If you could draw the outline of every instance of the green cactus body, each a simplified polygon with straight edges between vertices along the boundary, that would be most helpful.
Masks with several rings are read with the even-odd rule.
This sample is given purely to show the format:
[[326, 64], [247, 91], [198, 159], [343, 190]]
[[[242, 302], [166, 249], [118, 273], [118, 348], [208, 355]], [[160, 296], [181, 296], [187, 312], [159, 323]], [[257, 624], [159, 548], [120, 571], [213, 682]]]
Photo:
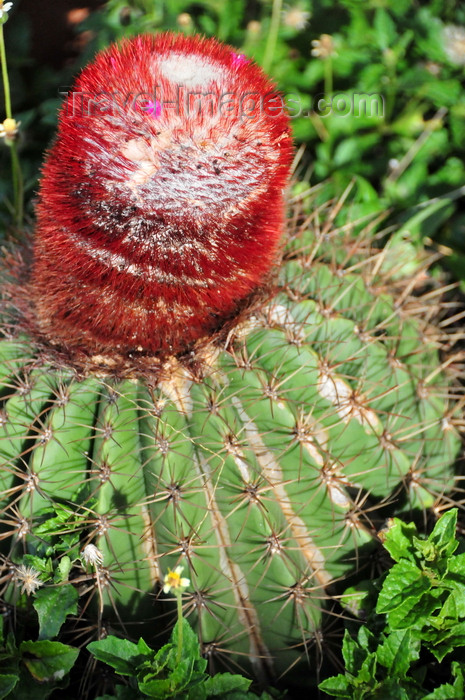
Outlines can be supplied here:
[[280, 674], [302, 658], [320, 626], [331, 582], [360, 568], [376, 541], [376, 531], [391, 513], [433, 507], [454, 482], [453, 467], [459, 446], [448, 386], [433, 339], [428, 339], [426, 323], [408, 313], [407, 300], [390, 296], [375, 257], [359, 271], [318, 257], [316, 240], [289, 256], [281, 269], [280, 289], [274, 298], [235, 328], [227, 344], [202, 348], [203, 377], [191, 375], [180, 361], [172, 361], [162, 380], [84, 376], [41, 360], [27, 340], [5, 339], [0, 343], [2, 408], [0, 432], [3, 550], [8, 573], [4, 578], [5, 598], [12, 602], [20, 597], [15, 569], [24, 555], [42, 551], [41, 529], [60, 510], [70, 515], [64, 530], [79, 536], [79, 549], [91, 543], [99, 548], [101, 559], [90, 563], [75, 558], [69, 580], [80, 586], [84, 617], [96, 616], [95, 634], [103, 633], [103, 626], [136, 637], [148, 627], [156, 638], [173, 622], [174, 605], [160, 594], [164, 573], [182, 564], [192, 584], [184, 596], [186, 614], [197, 630], [205, 653], [227, 665], [248, 669], [261, 679]]

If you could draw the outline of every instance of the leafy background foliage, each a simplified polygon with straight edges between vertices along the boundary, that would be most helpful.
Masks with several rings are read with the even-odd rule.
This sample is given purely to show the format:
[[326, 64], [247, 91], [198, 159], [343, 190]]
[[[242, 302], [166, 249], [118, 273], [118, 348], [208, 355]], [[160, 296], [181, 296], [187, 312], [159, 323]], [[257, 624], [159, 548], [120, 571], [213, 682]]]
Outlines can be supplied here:
[[325, 680], [319, 686], [333, 697], [350, 698], [389, 698], [393, 700], [449, 700], [464, 698], [465, 595], [465, 556], [456, 538], [457, 510], [453, 509], [443, 515], [428, 538], [419, 537], [415, 525], [395, 519], [385, 535], [384, 545], [395, 562], [388, 572], [374, 582], [366, 582], [346, 592], [345, 600], [348, 607], [363, 612], [366, 622], [353, 635], [346, 629], [342, 651], [345, 664], [345, 673]]

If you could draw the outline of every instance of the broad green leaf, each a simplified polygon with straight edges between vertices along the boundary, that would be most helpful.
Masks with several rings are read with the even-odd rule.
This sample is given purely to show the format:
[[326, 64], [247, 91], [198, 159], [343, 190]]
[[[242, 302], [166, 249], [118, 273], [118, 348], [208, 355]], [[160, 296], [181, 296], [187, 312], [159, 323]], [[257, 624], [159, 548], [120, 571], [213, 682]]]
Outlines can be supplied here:
[[454, 574], [453, 579], [455, 581], [460, 581], [461, 585], [465, 586], [465, 553], [455, 555], [450, 559], [448, 568], [449, 574]]
[[0, 700], [7, 697], [14, 688], [19, 680], [19, 676], [15, 674], [0, 674]]
[[457, 515], [458, 511], [457, 508], [453, 508], [443, 514], [443, 515], [437, 522], [432, 532], [428, 538], [428, 541], [432, 543], [447, 556], [451, 556], [459, 544], [456, 538]]
[[380, 591], [376, 608], [376, 612], [380, 614], [389, 613], [397, 609], [401, 609], [406, 613], [418, 603], [423, 595], [430, 590], [432, 584], [430, 580], [416, 565], [409, 561], [403, 560], [392, 567], [387, 576]]
[[70, 583], [62, 586], [43, 588], [37, 591], [34, 598], [33, 605], [38, 615], [40, 628], [39, 635], [39, 640], [50, 639], [57, 636], [63, 623], [68, 615], [77, 613], [78, 592]]
[[375, 595], [372, 583], [365, 580], [356, 586], [350, 587], [345, 590], [339, 601], [343, 608], [351, 613], [355, 617], [366, 617], [366, 611], [371, 609], [375, 601], [374, 598]]
[[251, 681], [239, 675], [235, 675], [228, 673], [219, 673], [214, 676], [207, 678], [203, 685], [205, 689], [207, 698], [217, 696], [222, 699], [228, 693], [239, 691], [248, 695], [247, 691], [251, 684]]
[[33, 677], [39, 682], [54, 681], [60, 681], [70, 670], [73, 666], [79, 653], [79, 649], [54, 641], [42, 640], [44, 641], [23, 641], [20, 646], [20, 651], [23, 662]]
[[135, 675], [137, 667], [145, 658], [145, 649], [141, 652], [140, 646], [126, 639], [121, 639], [111, 635], [104, 639], [87, 644], [87, 649], [99, 660], [104, 662], [113, 667], [116, 672], [121, 675]]
[[71, 560], [69, 556], [63, 556], [60, 560], [58, 567], [59, 575], [59, 581], [67, 581], [69, 573], [71, 569], [72, 564]]
[[465, 646], [465, 622], [461, 622], [446, 630], [436, 631], [435, 640], [427, 645], [432, 654], [436, 657], [438, 661], [442, 661], [447, 654], [454, 651], [457, 647], [461, 647]]
[[377, 8], [375, 13], [374, 22], [374, 26], [376, 39], [379, 49], [384, 50], [390, 48], [394, 42], [397, 35], [395, 22], [392, 19], [386, 10], [382, 8]]
[[436, 107], [451, 107], [457, 104], [460, 97], [462, 88], [461, 84], [458, 80], [451, 79], [447, 80], [438, 80], [426, 82], [421, 86], [420, 91], [421, 95], [429, 98]]
[[[452, 589], [451, 594], [453, 596], [455, 605], [457, 618], [465, 618], [465, 584], [458, 581], [454, 581], [449, 570], [447, 580], [447, 587]], [[452, 562], [457, 557], [455, 557], [450, 561]]]
[[[199, 641], [197, 636], [194, 632], [187, 620], [183, 618], [182, 621], [182, 630], [183, 634], [182, 639], [182, 652], [184, 658], [188, 658], [193, 660], [201, 658]], [[179, 630], [179, 622], [177, 622], [173, 630], [170, 642], [177, 646]]]
[[350, 699], [354, 697], [351, 684], [347, 677], [341, 674], [326, 679], [319, 684], [318, 688], [331, 696]]
[[411, 632], [408, 630], [395, 630], [391, 632], [379, 646], [376, 653], [378, 662], [387, 668], [389, 675], [398, 678], [405, 678], [412, 662], [419, 658], [420, 644], [418, 640], [412, 638]]
[[147, 644], [143, 638], [139, 638], [138, 642], [137, 643], [137, 648], [140, 654], [149, 658], [151, 658], [152, 657], [154, 653], [152, 649]]
[[182, 697], [188, 697], [186, 690], [189, 685], [202, 682], [206, 676], [202, 673], [199, 673], [195, 668], [195, 660], [184, 658], [178, 663], [170, 664], [172, 668], [167, 678], [160, 678], [156, 676], [159, 674], [146, 674], [143, 679], [138, 681], [140, 691], [152, 698], [157, 698], [161, 700], [178, 695]]
[[392, 629], [402, 629], [411, 628], [419, 634], [419, 630], [427, 623], [428, 618], [441, 608], [440, 590], [434, 589], [423, 594], [419, 600], [415, 601], [414, 597], [410, 597], [400, 606], [388, 614], [388, 623]]
[[375, 684], [376, 670], [377, 661], [376, 658], [376, 652], [371, 652], [373, 653], [368, 654], [361, 666], [358, 672], [357, 677], [355, 680], [355, 685], [361, 685], [365, 684], [369, 686], [369, 687]]
[[366, 625], [362, 625], [359, 630], [358, 635], [358, 641], [362, 649], [369, 651], [373, 651], [376, 647], [376, 638]]
[[458, 613], [457, 604], [462, 596], [455, 591], [452, 591], [447, 597], [436, 618], [435, 619], [435, 624], [440, 628], [450, 627], [451, 623], [456, 623], [459, 616]]
[[417, 532], [416, 526], [412, 523], [405, 523], [394, 517], [393, 524], [384, 535], [383, 544], [390, 554], [393, 559], [398, 562], [402, 559], [408, 559], [415, 562], [415, 548], [413, 543], [413, 539]]
[[177, 651], [175, 646], [170, 642], [159, 649], [151, 663], [148, 660], [143, 663], [141, 667], [139, 676], [142, 677], [144, 673], [152, 674], [153, 672], [160, 674], [165, 667], [172, 668], [173, 664], [172, 660]]
[[342, 647], [342, 654], [347, 672], [357, 676], [358, 671], [362, 664], [367, 652], [361, 649], [355, 638], [354, 640], [346, 629], [345, 629]]
[[373, 692], [361, 697], [368, 698], [376, 698], [376, 700], [413, 700], [419, 697], [413, 695], [410, 690], [406, 690], [400, 680], [394, 677], [395, 678], [388, 678], [377, 685]]

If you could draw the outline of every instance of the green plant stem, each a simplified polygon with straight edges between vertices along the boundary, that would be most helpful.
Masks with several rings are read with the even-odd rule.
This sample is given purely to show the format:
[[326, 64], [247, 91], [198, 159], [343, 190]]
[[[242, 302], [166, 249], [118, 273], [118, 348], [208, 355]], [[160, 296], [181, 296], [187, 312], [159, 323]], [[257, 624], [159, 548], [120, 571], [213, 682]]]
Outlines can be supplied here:
[[0, 58], [2, 70], [2, 77], [4, 89], [5, 109], [6, 114], [6, 118], [12, 118], [11, 104], [10, 89], [8, 73], [7, 69], [6, 56], [5, 46], [4, 41], [3, 24], [0, 24]]
[[177, 605], [178, 627], [178, 633], [177, 637], [178, 641], [177, 646], [177, 655], [176, 662], [178, 666], [182, 656], [183, 634], [183, 623], [182, 600], [182, 594], [180, 591], [176, 591]]
[[[8, 145], [11, 151], [12, 176], [13, 186], [14, 210], [15, 224], [19, 227], [21, 226], [23, 217], [23, 210], [24, 192], [23, 179], [16, 143], [12, 140]], [[10, 86], [7, 66], [5, 44], [4, 39], [3, 24], [0, 24], [0, 57], [2, 76], [4, 91], [5, 111], [7, 119], [13, 119], [12, 115]]]
[[273, 0], [273, 4], [270, 27], [267, 40], [262, 66], [265, 72], [268, 72], [270, 68], [275, 50], [277, 42], [282, 10], [282, 0]]
[[324, 90], [326, 98], [330, 97], [333, 92], [333, 80], [332, 59], [329, 55], [324, 61]]
[[14, 201], [15, 221], [17, 226], [20, 227], [23, 219], [23, 212], [24, 190], [22, 173], [17, 150], [16, 143], [12, 143], [10, 146], [11, 151], [12, 171], [14, 194]]

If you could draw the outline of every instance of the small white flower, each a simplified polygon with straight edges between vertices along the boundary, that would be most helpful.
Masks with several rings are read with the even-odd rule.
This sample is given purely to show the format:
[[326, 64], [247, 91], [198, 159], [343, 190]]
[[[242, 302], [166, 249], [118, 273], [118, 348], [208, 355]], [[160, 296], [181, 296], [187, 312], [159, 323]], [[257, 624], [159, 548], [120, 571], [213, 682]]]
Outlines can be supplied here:
[[465, 65], [465, 28], [457, 25], [448, 25], [443, 28], [442, 35], [444, 46], [444, 50], [450, 62], [459, 65]]
[[14, 580], [16, 585], [21, 585], [21, 593], [25, 593], [30, 596], [37, 589], [43, 585], [43, 583], [40, 579], [40, 573], [32, 567], [21, 564], [14, 569]]
[[311, 43], [313, 47], [311, 51], [311, 55], [318, 58], [325, 59], [333, 55], [337, 55], [334, 48], [334, 42], [332, 36], [327, 34], [322, 34], [319, 39], [314, 40], [313, 39]]
[[297, 6], [284, 11], [282, 14], [282, 17], [284, 25], [293, 29], [299, 30], [303, 30], [308, 24], [309, 20], [311, 16], [310, 12], [303, 10]]
[[172, 590], [179, 590], [181, 591], [189, 587], [191, 581], [187, 578], [181, 578], [181, 574], [183, 570], [183, 566], [178, 566], [173, 572], [168, 568], [168, 573], [165, 575], [164, 580], [163, 592], [166, 594]]
[[103, 553], [93, 544], [87, 544], [81, 552], [81, 559], [86, 565], [89, 564], [95, 566], [103, 564]]
[[3, 2], [0, 0], [0, 19], [10, 11], [13, 5], [13, 2]]
[[15, 119], [7, 118], [0, 124], [0, 138], [5, 138], [5, 140], [13, 141], [18, 133], [21, 122], [17, 122]]

